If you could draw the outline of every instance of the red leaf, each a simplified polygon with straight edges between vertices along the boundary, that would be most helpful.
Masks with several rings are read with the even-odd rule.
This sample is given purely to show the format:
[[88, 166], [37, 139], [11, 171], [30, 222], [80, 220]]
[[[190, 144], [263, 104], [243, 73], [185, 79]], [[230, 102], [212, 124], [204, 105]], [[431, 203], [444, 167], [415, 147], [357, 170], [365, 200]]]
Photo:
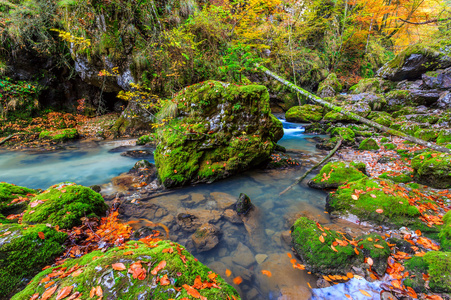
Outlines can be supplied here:
[[45, 238], [45, 236], [43, 232], [38, 232], [38, 235], [40, 239], [44, 240]]
[[63, 288], [62, 288], [57, 295], [56, 300], [60, 300], [65, 298], [71, 294], [73, 287], [74, 286], [67, 286]]

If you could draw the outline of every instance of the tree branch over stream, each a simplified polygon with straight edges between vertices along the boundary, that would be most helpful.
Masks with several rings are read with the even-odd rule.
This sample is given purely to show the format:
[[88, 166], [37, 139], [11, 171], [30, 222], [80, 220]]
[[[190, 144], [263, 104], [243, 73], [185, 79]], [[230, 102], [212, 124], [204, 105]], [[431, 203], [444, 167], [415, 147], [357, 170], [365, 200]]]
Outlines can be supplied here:
[[314, 102], [327, 108], [331, 109], [344, 115], [354, 120], [378, 129], [383, 132], [389, 133], [391, 135], [398, 136], [404, 139], [409, 141], [426, 147], [436, 151], [444, 153], [451, 154], [451, 149], [438, 145], [434, 143], [425, 141], [402, 132], [387, 127], [348, 111], [341, 107], [334, 105], [311, 93], [303, 89], [280, 77], [266, 68], [262, 66], [258, 66], [261, 71], [275, 79], [279, 81], [291, 89], [301, 94], [306, 97], [310, 100]]

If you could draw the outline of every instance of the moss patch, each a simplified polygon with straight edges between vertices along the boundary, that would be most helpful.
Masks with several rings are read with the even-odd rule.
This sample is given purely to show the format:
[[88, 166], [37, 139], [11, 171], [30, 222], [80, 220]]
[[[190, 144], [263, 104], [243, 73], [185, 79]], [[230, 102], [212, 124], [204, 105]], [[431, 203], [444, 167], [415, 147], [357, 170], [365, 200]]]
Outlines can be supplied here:
[[[65, 241], [67, 234], [55, 230], [44, 225], [39, 225], [32, 227], [27, 227], [20, 225], [0, 225], [0, 298], [6, 299], [9, 294], [27, 282], [25, 281], [38, 272], [45, 266], [52, 263], [54, 258], [61, 254], [64, 249], [61, 245]], [[38, 232], [44, 233], [44, 239], [39, 238]], [[6, 232], [11, 232], [9, 235], [3, 236]]]
[[56, 131], [43, 131], [39, 134], [39, 138], [42, 139], [48, 139], [57, 142], [61, 142], [69, 140], [78, 138], [79, 135], [77, 129], [73, 128], [69, 129], [65, 129]]
[[[181, 286], [186, 284], [192, 286], [196, 277], [200, 276], [202, 282], [209, 280], [210, 269], [203, 265], [181, 246], [170, 241], [161, 241], [148, 246], [142, 242], [133, 241], [126, 244], [125, 249], [113, 248], [104, 253], [100, 251], [95, 251], [78, 259], [69, 260], [60, 267], [69, 269], [77, 264], [82, 267], [82, 273], [76, 277], [69, 276], [62, 278], [58, 277], [53, 279], [59, 287], [51, 299], [55, 299], [58, 292], [65, 286], [74, 286], [73, 292], [79, 292], [83, 294], [83, 299], [88, 299], [90, 291], [93, 287], [101, 286], [105, 299], [116, 299], [129, 300], [145, 298], [150, 299], [159, 299], [163, 300], [188, 297], [187, 290]], [[218, 275], [215, 280], [220, 288], [206, 288], [199, 291], [201, 295], [209, 299], [226, 299], [233, 296], [237, 299], [241, 299], [235, 289], [229, 285]], [[14, 296], [12, 300], [28, 299], [35, 293], [42, 294], [45, 290], [44, 285], [39, 282], [57, 268], [51, 268], [38, 274], [24, 290]], [[131, 264], [137, 261], [141, 262], [142, 268], [146, 269], [146, 277], [142, 280], [135, 278], [127, 272]], [[167, 264], [155, 276], [150, 273], [163, 259]], [[118, 262], [125, 264], [126, 270], [121, 271], [113, 270], [111, 265]], [[156, 281], [166, 275], [170, 283], [166, 286]], [[185, 257], [187, 262], [183, 263], [178, 253], [178, 248]], [[163, 249], [172, 249], [173, 253], [163, 253]], [[131, 255], [126, 255], [125, 252], [131, 252]], [[175, 290], [180, 288], [180, 294]]]
[[285, 115], [286, 120], [290, 122], [295, 122], [304, 123], [317, 122], [321, 120], [323, 116], [324, 108], [320, 106], [307, 104], [306, 105], [293, 107], [288, 110]]
[[414, 157], [411, 162], [411, 165], [414, 170], [414, 175], [419, 182], [426, 185], [437, 188], [447, 188], [451, 187], [451, 155], [442, 153], [429, 152], [425, 152]]
[[350, 164], [342, 161], [335, 162], [331, 162], [327, 163], [315, 177], [310, 180], [308, 184], [310, 187], [322, 189], [327, 188], [336, 188], [341, 185], [350, 182], [358, 180], [362, 178], [366, 177], [362, 172]]
[[[361, 241], [358, 244], [363, 253], [364, 257], [371, 257], [373, 260], [373, 264], [372, 269], [382, 276], [385, 272], [387, 267], [387, 260], [390, 253], [390, 249], [386, 241], [379, 235], [375, 233], [371, 233], [371, 234], [360, 237]], [[376, 244], [379, 247], [375, 247]]]
[[27, 198], [29, 197], [27, 195], [33, 196], [36, 192], [35, 190], [29, 189], [25, 187], [17, 186], [12, 184], [6, 183], [0, 183], [0, 213], [7, 215], [14, 212], [19, 209], [19, 210], [23, 210], [26, 206], [28, 201], [23, 199], [19, 200], [14, 199]]
[[49, 223], [55, 226], [57, 225], [61, 228], [69, 229], [73, 227], [81, 224], [80, 218], [87, 216], [102, 215], [108, 208], [101, 195], [93, 191], [92, 189], [71, 183], [61, 183], [50, 188], [33, 198], [31, 200], [23, 217], [23, 222], [28, 224], [43, 223]]
[[379, 150], [379, 146], [375, 140], [371, 138], [367, 138], [361, 142], [359, 146], [359, 150]]

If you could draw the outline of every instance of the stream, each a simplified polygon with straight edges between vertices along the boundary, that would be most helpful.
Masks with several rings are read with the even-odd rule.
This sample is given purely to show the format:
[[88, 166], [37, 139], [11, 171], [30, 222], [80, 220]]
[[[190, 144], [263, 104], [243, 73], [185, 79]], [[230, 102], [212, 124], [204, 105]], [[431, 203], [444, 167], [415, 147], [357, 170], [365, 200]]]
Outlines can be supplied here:
[[[325, 152], [315, 148], [314, 136], [305, 134], [301, 124], [290, 123], [283, 120], [284, 136], [278, 143], [287, 148], [287, 153], [301, 162], [299, 167], [280, 170], [253, 170], [213, 184], [205, 184], [172, 190], [164, 194], [127, 202], [121, 205], [120, 215], [121, 219], [131, 224], [135, 230], [162, 229], [152, 223], [161, 223], [168, 227], [171, 239], [185, 246], [201, 261], [235, 287], [243, 298], [248, 300], [259, 299], [311, 299], [312, 293], [308, 286], [316, 287], [317, 278], [306, 271], [293, 268], [291, 259], [286, 253], [292, 253], [291, 247], [290, 226], [299, 216], [307, 216], [322, 223], [330, 223], [329, 217], [324, 211], [326, 192], [311, 189], [306, 186], [309, 176], [302, 185], [298, 185], [280, 197], [281, 192], [310, 167], [324, 157]], [[123, 141], [101, 142], [83, 141], [69, 145], [63, 150], [48, 152], [32, 152], [28, 151], [14, 152], [0, 151], [0, 180], [28, 187], [45, 189], [49, 186], [64, 181], [72, 181], [86, 186], [103, 185], [101, 190], [111, 192], [109, 183], [112, 178], [130, 169], [138, 159], [121, 156], [120, 153], [126, 150], [145, 149], [140, 146], [134, 146], [132, 141]], [[218, 232], [218, 243], [212, 250], [201, 252], [194, 246], [191, 236], [195, 230], [182, 226], [180, 216], [195, 216], [203, 223], [212, 223]], [[243, 223], [223, 215], [226, 208], [237, 199], [241, 192], [247, 194], [256, 208]], [[233, 284], [233, 278], [239, 276], [244, 280], [240, 285]], [[272, 277], [262, 274], [262, 270], [271, 271]], [[226, 277], [226, 270], [231, 270], [231, 277]], [[153, 158], [149, 157], [148, 161], [153, 162]], [[320, 295], [314, 299], [322, 299]], [[296, 263], [303, 263], [297, 259]]]

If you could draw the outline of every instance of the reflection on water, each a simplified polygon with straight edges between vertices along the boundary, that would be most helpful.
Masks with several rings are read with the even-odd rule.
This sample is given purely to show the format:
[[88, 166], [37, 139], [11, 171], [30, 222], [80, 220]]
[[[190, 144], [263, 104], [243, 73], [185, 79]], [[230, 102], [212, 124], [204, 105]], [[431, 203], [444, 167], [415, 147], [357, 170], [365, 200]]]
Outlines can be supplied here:
[[142, 149], [142, 147], [127, 147], [119, 152], [111, 151], [111, 150], [124, 144], [129, 145], [133, 143], [132, 141], [116, 141], [103, 143], [87, 142], [76, 143], [68, 149], [44, 153], [35, 153], [28, 151], [18, 151], [14, 152], [0, 151], [0, 181], [3, 181], [32, 188], [38, 188], [45, 189], [51, 185], [64, 181], [70, 181], [87, 186], [106, 183], [114, 177], [129, 170], [138, 159], [121, 156], [120, 152], [133, 149]]

